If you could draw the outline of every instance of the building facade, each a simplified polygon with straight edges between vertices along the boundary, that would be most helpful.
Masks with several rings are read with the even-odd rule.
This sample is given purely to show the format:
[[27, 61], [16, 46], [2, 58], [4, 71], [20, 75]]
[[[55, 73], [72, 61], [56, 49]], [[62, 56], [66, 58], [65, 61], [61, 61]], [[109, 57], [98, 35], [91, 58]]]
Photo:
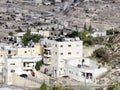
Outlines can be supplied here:
[[48, 38], [44, 39], [42, 43], [44, 46], [44, 63], [47, 64], [51, 64], [51, 70], [54, 77], [60, 77], [65, 75], [65, 71], [64, 69], [65, 65], [64, 63], [64, 59], [69, 58], [78, 57], [82, 57], [82, 41], [78, 39], [80, 38], [55, 38], [57, 39], [53, 38]]

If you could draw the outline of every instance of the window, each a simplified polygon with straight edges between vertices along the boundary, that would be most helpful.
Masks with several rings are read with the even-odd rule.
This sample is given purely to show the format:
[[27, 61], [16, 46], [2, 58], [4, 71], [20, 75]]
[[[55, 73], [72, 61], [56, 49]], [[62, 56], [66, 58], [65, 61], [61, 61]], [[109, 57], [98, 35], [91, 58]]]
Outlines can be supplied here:
[[63, 45], [60, 45], [60, 47], [63, 47]]
[[68, 52], [68, 55], [71, 55], [71, 52]]
[[55, 56], [57, 53], [58, 52], [55, 52]]
[[15, 63], [11, 63], [10, 65], [15, 65]]
[[11, 72], [12, 73], [14, 73], [16, 71], [12, 69]]
[[63, 55], [63, 53], [60, 53], [60, 55]]
[[68, 47], [71, 47], [71, 45], [68, 45]]

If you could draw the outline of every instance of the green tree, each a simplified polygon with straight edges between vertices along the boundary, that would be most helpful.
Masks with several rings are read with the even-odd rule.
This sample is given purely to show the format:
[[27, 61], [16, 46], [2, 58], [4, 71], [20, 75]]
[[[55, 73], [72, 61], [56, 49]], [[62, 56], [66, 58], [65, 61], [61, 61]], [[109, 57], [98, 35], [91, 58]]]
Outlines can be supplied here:
[[37, 71], [40, 70], [41, 65], [42, 67], [43, 61], [44, 60], [39, 60], [41, 61], [37, 61], [35, 67], [35, 68]]
[[54, 85], [52, 89], [53, 90], [62, 90], [61, 87], [56, 86]]
[[23, 35], [22, 41], [25, 46], [27, 46], [29, 41], [31, 40], [36, 43], [41, 39], [39, 38], [43, 38], [43, 36], [36, 34], [31, 34], [30, 30], [27, 30], [26, 34]]
[[47, 86], [44, 82], [39, 89], [40, 90], [47, 90]]
[[86, 46], [94, 45], [94, 43], [93, 38], [88, 38], [90, 37], [87, 38], [83, 40], [83, 44]]
[[90, 23], [88, 30], [91, 34], [93, 31], [93, 29]]
[[88, 32], [84, 30], [78, 33], [78, 37], [82, 40], [86, 39], [88, 37], [86, 36]]
[[71, 38], [77, 37], [79, 33], [77, 32], [79, 31], [74, 31], [71, 33], [69, 33], [65, 36]]
[[93, 56], [98, 57], [96, 58], [101, 58], [105, 55], [106, 55], [107, 52], [106, 52], [105, 48], [100, 48], [98, 49], [93, 52]]
[[109, 29], [111, 30], [107, 30], [107, 35], [113, 35], [114, 31], [113, 33], [113, 29]]
[[84, 27], [83, 29], [87, 31], [87, 29], [88, 31], [87, 26], [85, 22]]

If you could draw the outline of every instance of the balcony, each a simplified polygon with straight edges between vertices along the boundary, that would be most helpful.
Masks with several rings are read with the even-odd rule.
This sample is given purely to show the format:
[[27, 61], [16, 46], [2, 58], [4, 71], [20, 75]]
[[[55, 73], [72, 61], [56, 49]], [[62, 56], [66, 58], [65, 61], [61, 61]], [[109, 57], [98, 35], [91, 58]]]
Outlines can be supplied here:
[[31, 70], [33, 68], [29, 66], [30, 67], [23, 67], [23, 70]]
[[51, 54], [44, 54], [44, 57], [51, 57]]
[[44, 51], [44, 57], [51, 57], [51, 52], [49, 51]]
[[44, 58], [44, 64], [51, 64], [51, 62], [50, 58]]

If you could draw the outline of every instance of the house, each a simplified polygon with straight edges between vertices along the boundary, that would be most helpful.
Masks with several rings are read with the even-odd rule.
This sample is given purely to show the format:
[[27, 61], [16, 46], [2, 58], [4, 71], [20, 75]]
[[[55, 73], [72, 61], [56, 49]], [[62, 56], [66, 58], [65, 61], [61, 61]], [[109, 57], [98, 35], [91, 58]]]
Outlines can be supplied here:
[[89, 83], [94, 83], [99, 76], [108, 71], [107, 70], [105, 67], [102, 67], [99, 65], [98, 64], [96, 61], [91, 60], [88, 58], [70, 58], [68, 59], [64, 59], [65, 66], [64, 70], [65, 68], [65, 76], [69, 76], [69, 77], [78, 81]]
[[16, 54], [14, 55], [9, 54], [5, 57], [4, 62], [8, 62], [5, 64], [5, 69], [8, 71], [6, 72], [8, 77], [8, 82], [10, 81], [10, 77], [12, 74], [19, 75], [23, 74], [34, 75], [32, 74], [33, 72], [34, 67], [35, 69], [36, 62], [42, 60], [42, 55], [41, 57], [42, 53], [42, 47], [39, 46], [41, 45], [36, 45], [33, 47], [18, 47], [17, 50]]
[[91, 34], [87, 34], [87, 36], [98, 37], [106, 36], [106, 31], [96, 31]]
[[31, 75], [32, 70], [35, 66], [37, 61], [42, 60], [42, 56], [12, 56], [7, 58], [6, 57], [7, 67], [6, 65], [8, 75], [12, 75], [10, 74], [15, 73], [17, 75], [23, 74], [27, 74]]

